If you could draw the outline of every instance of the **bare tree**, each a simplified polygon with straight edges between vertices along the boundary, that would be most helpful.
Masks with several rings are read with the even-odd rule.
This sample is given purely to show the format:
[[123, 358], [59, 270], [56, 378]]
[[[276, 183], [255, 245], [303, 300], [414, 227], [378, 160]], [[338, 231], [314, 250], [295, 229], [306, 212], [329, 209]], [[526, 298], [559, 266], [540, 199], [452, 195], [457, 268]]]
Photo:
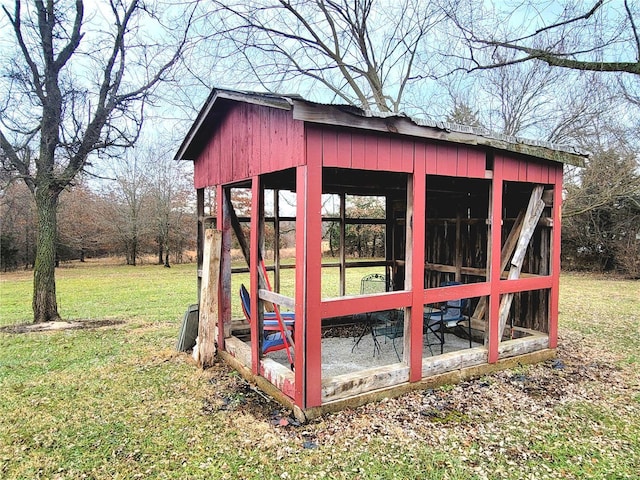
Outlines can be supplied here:
[[106, 230], [111, 232], [114, 242], [125, 255], [127, 265], [136, 266], [141, 253], [148, 250], [149, 240], [153, 231], [153, 209], [151, 192], [152, 188], [151, 176], [149, 170], [149, 159], [138, 153], [137, 149], [129, 149], [126, 157], [113, 161], [112, 168], [115, 181], [108, 185], [104, 197], [108, 200], [104, 214], [104, 222], [111, 227]]
[[90, 188], [84, 178], [78, 178], [73, 188], [65, 189], [60, 196], [58, 215], [58, 235], [57, 256], [64, 261], [74, 259], [84, 262], [86, 256], [94, 256], [106, 253], [108, 249], [104, 241], [106, 224], [102, 221], [104, 204], [102, 200], [95, 191]]
[[171, 251], [179, 255], [185, 242], [182, 233], [182, 228], [185, 218], [189, 216], [187, 205], [193, 190], [185, 164], [174, 161], [169, 148], [151, 148], [148, 153], [147, 170], [149, 172], [151, 212], [158, 257], [158, 264], [162, 264], [166, 267], [170, 266], [169, 256]]
[[[57, 307], [54, 264], [56, 240], [58, 199], [62, 190], [72, 184], [76, 175], [87, 167], [93, 154], [115, 148], [131, 146], [136, 140], [144, 118], [143, 107], [157, 84], [165, 80], [185, 47], [189, 18], [183, 18], [175, 24], [186, 25], [174, 40], [176, 44], [167, 56], [167, 42], [152, 38], [152, 32], [158, 32], [159, 14], [153, 11], [148, 3], [136, 0], [112, 0], [100, 4], [87, 18], [83, 0], [68, 1], [34, 0], [23, 7], [21, 0], [16, 0], [13, 13], [3, 6], [5, 17], [13, 34], [13, 42], [2, 53], [12, 55], [4, 60], [0, 103], [0, 148], [3, 167], [12, 169], [16, 178], [22, 179], [34, 195], [38, 219], [38, 236], [34, 275], [33, 309], [35, 323], [60, 319]], [[169, 36], [173, 33], [162, 28], [162, 35]]]
[[32, 196], [24, 183], [10, 183], [6, 188], [0, 189], [0, 262], [3, 269], [14, 269], [20, 267], [27, 268], [33, 264], [35, 259], [35, 208]]
[[416, 0], [403, 0], [399, 2], [376, 0], [271, 0], [233, 2], [214, 0], [218, 10], [214, 19], [222, 18], [223, 26], [215, 29], [225, 31], [227, 38], [235, 47], [234, 67], [243, 59], [248, 71], [247, 77], [255, 78], [266, 90], [279, 89], [293, 79], [301, 90], [306, 84], [326, 92], [340, 101], [366, 109], [397, 113], [401, 107], [404, 95], [411, 84], [434, 75], [429, 62], [419, 56], [426, 54], [425, 44], [433, 39], [435, 29], [446, 16], [435, 2]]

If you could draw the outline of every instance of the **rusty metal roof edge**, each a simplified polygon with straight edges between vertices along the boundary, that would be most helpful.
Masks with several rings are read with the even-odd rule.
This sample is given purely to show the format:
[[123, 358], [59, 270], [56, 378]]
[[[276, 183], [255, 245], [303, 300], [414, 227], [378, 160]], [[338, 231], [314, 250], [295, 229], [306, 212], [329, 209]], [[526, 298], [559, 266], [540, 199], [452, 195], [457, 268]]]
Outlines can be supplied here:
[[[415, 118], [404, 113], [386, 112], [379, 112], [371, 110], [365, 110], [349, 104], [326, 104], [310, 101], [297, 94], [281, 94], [265, 92], [255, 92], [218, 88], [214, 88], [204, 104], [192, 126], [175, 156], [176, 160], [185, 154], [194, 139], [200, 126], [209, 114], [213, 106], [218, 98], [234, 101], [251, 103], [288, 110], [294, 109], [296, 102], [328, 108], [335, 108], [345, 113], [367, 118], [390, 119], [404, 119], [419, 127], [433, 128], [451, 135], [448, 140], [458, 143], [473, 143], [490, 147], [524, 154], [575, 165], [582, 166], [589, 153], [573, 146], [556, 144], [548, 142], [506, 135], [491, 131], [483, 127], [476, 127], [446, 122], [425, 118]], [[463, 134], [466, 138], [456, 138], [456, 133]]]

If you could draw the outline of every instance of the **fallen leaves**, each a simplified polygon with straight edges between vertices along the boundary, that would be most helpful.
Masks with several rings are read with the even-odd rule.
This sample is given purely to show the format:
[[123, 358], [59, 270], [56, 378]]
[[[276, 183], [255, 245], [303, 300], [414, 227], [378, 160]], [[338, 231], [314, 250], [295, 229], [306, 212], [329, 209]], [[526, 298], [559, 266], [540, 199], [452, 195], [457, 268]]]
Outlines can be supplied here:
[[[565, 478], [559, 469], [548, 469], [557, 461], [552, 452], [556, 441], [558, 452], [568, 449], [562, 424], [573, 419], [592, 449], [592, 455], [576, 455], [571, 461], [597, 470], [602, 458], [613, 458], [630, 447], [624, 441], [612, 442], [613, 435], [594, 412], [592, 419], [575, 406], [586, 405], [609, 410], [616, 403], [623, 414], [639, 416], [638, 375], [632, 366], [619, 366], [617, 357], [582, 344], [579, 338], [561, 338], [557, 358], [537, 365], [523, 366], [444, 388], [413, 392], [400, 397], [341, 411], [315, 420], [306, 425], [299, 425], [289, 413], [220, 363], [213, 368], [211, 379], [216, 391], [203, 404], [203, 413], [226, 412], [236, 422], [241, 417], [248, 443], [269, 440], [268, 444], [283, 456], [295, 455], [296, 450], [317, 450], [358, 453], [376, 442], [395, 445], [400, 454], [412, 453], [416, 446], [453, 455], [479, 478], [514, 478], [508, 467], [518, 467], [522, 474], [519, 478]], [[541, 450], [538, 445], [549, 446]], [[390, 457], [386, 461], [397, 461]]]

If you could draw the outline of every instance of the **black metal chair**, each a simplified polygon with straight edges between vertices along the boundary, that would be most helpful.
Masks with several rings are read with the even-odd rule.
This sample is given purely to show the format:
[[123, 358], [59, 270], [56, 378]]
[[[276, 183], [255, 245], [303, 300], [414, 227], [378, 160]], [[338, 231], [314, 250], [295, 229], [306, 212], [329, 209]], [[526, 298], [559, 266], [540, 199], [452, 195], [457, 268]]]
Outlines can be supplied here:
[[[368, 295], [387, 292], [387, 283], [385, 275], [374, 273], [363, 276], [361, 280], [360, 295]], [[384, 321], [379, 318], [377, 314], [370, 312], [360, 316], [363, 326], [363, 327], [352, 348], [352, 353], [359, 344], [363, 337], [368, 333], [372, 334], [374, 345], [374, 356], [376, 351], [380, 352], [380, 346], [373, 329], [374, 327], [374, 323], [384, 323]]]
[[379, 340], [376, 339], [383, 336], [391, 340], [394, 350], [399, 361], [401, 360], [401, 356], [396, 344], [396, 339], [402, 338], [404, 335], [404, 316], [398, 310], [390, 310], [379, 313], [383, 316], [382, 322], [372, 323], [372, 334], [374, 337], [374, 341], [378, 341], [378, 350], [379, 348]]
[[[423, 331], [427, 339], [427, 346], [433, 356], [432, 345], [440, 345], [440, 354], [444, 352], [445, 337], [445, 333], [447, 329], [462, 327], [463, 322], [467, 322], [467, 333], [469, 341], [469, 348], [472, 348], [472, 343], [471, 322], [469, 317], [464, 314], [468, 304], [468, 299], [458, 299], [456, 300], [450, 300], [438, 307], [426, 307], [423, 316]], [[430, 332], [437, 338], [437, 343], [430, 343], [427, 336]], [[462, 285], [459, 282], [445, 282], [440, 286], [444, 286]]]

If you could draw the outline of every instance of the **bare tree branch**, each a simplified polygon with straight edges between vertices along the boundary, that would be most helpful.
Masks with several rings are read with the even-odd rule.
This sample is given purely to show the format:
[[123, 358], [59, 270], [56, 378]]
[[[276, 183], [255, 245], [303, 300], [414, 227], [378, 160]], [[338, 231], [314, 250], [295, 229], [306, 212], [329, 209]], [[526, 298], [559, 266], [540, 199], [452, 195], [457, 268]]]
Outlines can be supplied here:
[[[484, 32], [472, 24], [456, 17], [455, 12], [451, 17], [463, 33], [469, 48], [469, 55], [466, 60], [471, 64], [468, 71], [496, 68], [534, 60], [541, 61], [551, 66], [586, 71], [629, 73], [635, 75], [640, 75], [640, 40], [634, 16], [639, 13], [625, 0], [623, 10], [618, 11], [614, 2], [608, 2], [597, 0], [587, 12], [572, 14], [572, 10], [567, 6], [562, 15], [566, 17], [537, 28], [531, 33], [510, 39], [508, 34], [499, 35], [500, 26], [497, 19]], [[497, 50], [518, 52], [523, 55], [508, 60], [483, 63], [478, 61], [474, 52], [484, 48], [492, 48]], [[635, 52], [633, 61], [612, 57]], [[524, 7], [533, 5], [529, 0], [519, 4]], [[604, 34], [595, 36], [590, 29], [596, 29]], [[509, 19], [502, 19], [507, 25]]]
[[430, 3], [403, 0], [397, 4], [380, 2], [373, 0], [320, 0], [308, 1], [286, 0], [265, 0], [249, 4], [216, 0], [216, 12], [221, 12], [225, 38], [232, 42], [245, 60], [249, 71], [261, 85], [280, 84], [284, 81], [306, 77], [315, 83], [319, 82], [333, 94], [342, 100], [365, 109], [383, 111], [398, 111], [402, 102], [402, 97], [411, 83], [428, 75], [420, 75], [428, 66], [419, 63], [421, 71], [416, 74], [418, 52], [424, 45], [431, 26], [444, 18]]

